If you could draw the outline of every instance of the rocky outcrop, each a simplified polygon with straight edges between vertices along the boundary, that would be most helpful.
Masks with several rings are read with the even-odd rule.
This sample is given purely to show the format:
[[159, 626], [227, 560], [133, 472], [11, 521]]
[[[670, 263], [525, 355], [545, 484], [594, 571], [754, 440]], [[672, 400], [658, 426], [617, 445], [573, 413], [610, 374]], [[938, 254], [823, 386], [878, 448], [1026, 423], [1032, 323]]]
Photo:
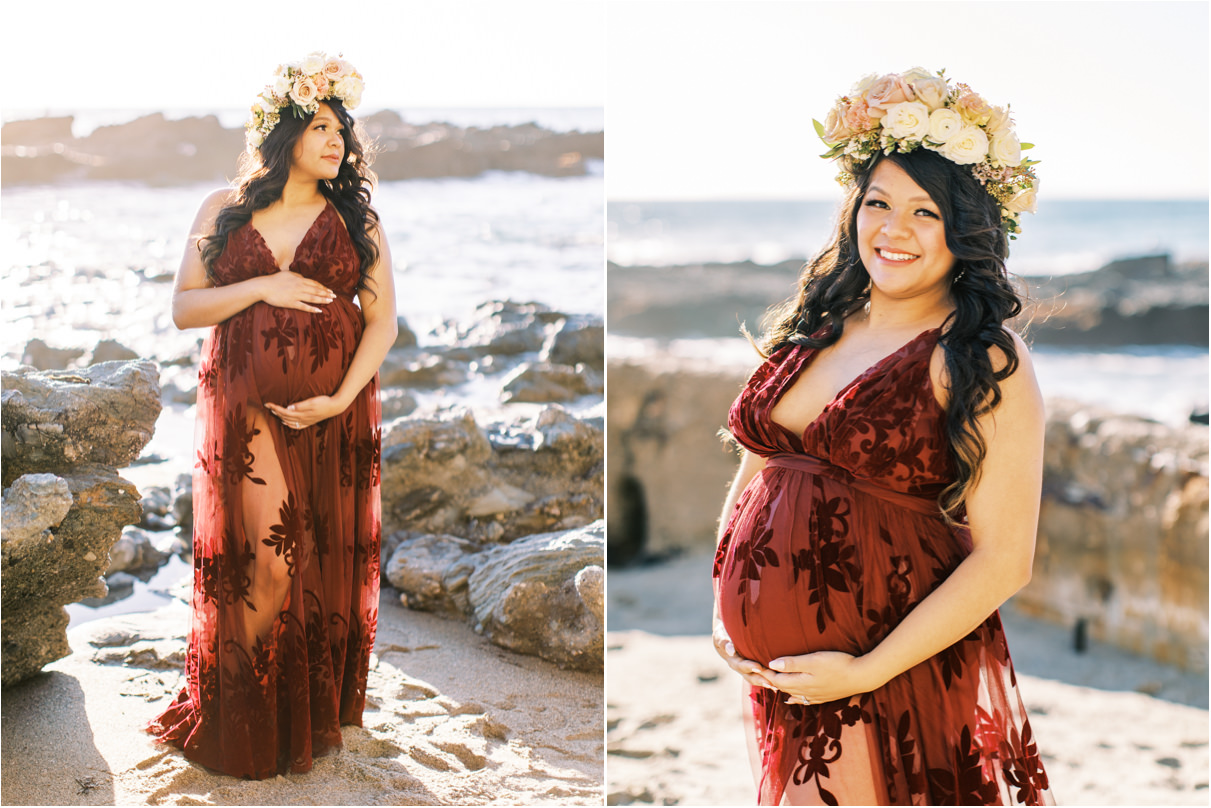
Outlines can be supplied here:
[[[122, 124], [100, 127], [84, 138], [73, 137], [71, 117], [7, 122], [1, 132], [0, 176], [4, 185], [32, 184], [58, 181], [135, 180], [160, 186], [205, 181], [223, 182], [235, 173], [244, 145], [244, 130], [224, 128], [214, 115], [170, 120], [159, 112]], [[586, 160], [604, 158], [604, 133], [553, 132], [532, 124], [487, 128], [464, 128], [442, 123], [415, 125], [405, 122], [394, 112], [384, 110], [361, 121], [379, 149], [374, 168], [380, 180], [444, 177], [472, 177], [491, 170], [528, 172], [552, 176], [583, 176], [587, 170]]]
[[1208, 432], [1204, 426], [1189, 425], [1174, 429], [1137, 417], [1114, 414], [1071, 402], [1050, 400], [1044, 460], [1044, 486], [1033, 580], [1013, 601], [1022, 612], [1081, 629], [1092, 638], [1195, 671], [1207, 671], [1208, 536]]
[[1017, 324], [1019, 328], [1027, 329], [1032, 340], [1040, 344], [1070, 346], [1102, 346], [1144, 344], [1167, 344], [1208, 345], [1208, 268], [1206, 263], [1175, 265], [1167, 254], [1115, 261], [1096, 271], [1048, 278], [1023, 277], [1030, 298]]
[[[1013, 600], [1023, 611], [1079, 630], [1087, 636], [1193, 670], [1206, 670], [1208, 577], [1208, 437], [1204, 425], [1169, 427], [1134, 416], [1100, 413], [1084, 405], [1049, 400], [1043, 495], [1033, 579]], [[634, 558], [714, 547], [719, 512], [738, 463], [736, 454], [715, 436], [750, 368], [702, 368], [702, 364], [668, 359], [610, 364], [608, 393], [609, 519], [608, 536], [610, 563], [625, 563]]]
[[468, 581], [468, 596], [474, 613], [475, 627], [494, 642], [517, 652], [541, 656], [560, 665], [585, 670], [600, 669], [603, 661], [603, 594], [601, 573], [604, 562], [604, 524], [599, 521], [577, 531], [530, 536], [505, 546], [485, 550]]
[[[1095, 271], [1046, 278], [1022, 277], [1019, 284], [1027, 299], [1022, 316], [1013, 324], [1037, 345], [1110, 346], [1145, 344], [1208, 345], [1208, 263], [1174, 264], [1167, 254], [1117, 260]], [[637, 337], [735, 337], [741, 322], [756, 334], [767, 308], [783, 301], [793, 292], [803, 261], [792, 260], [768, 267], [749, 262], [668, 267], [621, 267], [610, 263], [607, 296], [611, 332]]]
[[603, 440], [600, 419], [579, 419], [556, 405], [548, 405], [533, 420], [493, 424], [481, 430], [470, 411], [401, 418], [386, 426], [382, 441], [382, 507], [386, 530], [405, 529], [420, 533], [453, 535], [474, 541], [503, 542], [535, 533], [584, 526], [602, 515]]
[[33, 675], [44, 665], [69, 653], [65, 630], [68, 620], [63, 604], [106, 594], [106, 585], [99, 579], [110, 565], [109, 552], [125, 525], [140, 521], [139, 495], [134, 486], [117, 475], [115, 468], [129, 464], [149, 441], [160, 408], [156, 366], [151, 362], [103, 363], [76, 373], [37, 372], [27, 367], [3, 375], [2, 407], [4, 472], [3, 515], [0, 558], [0, 605], [2, 609], [2, 684], [9, 685]]

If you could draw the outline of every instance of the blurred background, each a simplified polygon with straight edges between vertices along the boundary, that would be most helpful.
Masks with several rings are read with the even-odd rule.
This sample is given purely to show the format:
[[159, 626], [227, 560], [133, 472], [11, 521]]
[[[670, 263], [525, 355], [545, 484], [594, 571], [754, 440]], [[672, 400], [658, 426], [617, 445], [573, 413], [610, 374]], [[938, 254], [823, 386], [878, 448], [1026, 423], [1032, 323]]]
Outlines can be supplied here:
[[738, 458], [716, 435], [731, 403], [760, 357], [739, 334], [740, 322], [756, 330], [766, 308], [790, 296], [802, 262], [826, 243], [841, 194], [812, 126], [862, 75], [923, 67], [968, 84], [993, 104], [1007, 104], [1042, 178], [1039, 208], [1012, 243], [1009, 268], [1033, 303], [1016, 325], [1031, 345], [1048, 412], [1043, 505], [1033, 581], [1003, 611], [1028, 708], [1060, 803], [1169, 804], [1207, 801], [1207, 614], [1208, 168], [1206, 139], [1178, 134], [1206, 130], [1208, 88], [1206, 3], [663, 3], [611, 4], [608, 11], [610, 154], [607, 217], [609, 648], [607, 656], [610, 802], [718, 804], [753, 800], [740, 724], [739, 685], [710, 648], [710, 569], [719, 512]]
[[[374, 200], [393, 252], [397, 307], [416, 345], [452, 339], [491, 300], [533, 301], [572, 316], [603, 317], [604, 115], [603, 5], [532, 2], [369, 3], [343, 9], [315, 2], [268, 6], [220, 0], [200, 10], [149, 2], [56, 4], [56, 14], [72, 21], [48, 37], [28, 35], [47, 26], [47, 10], [24, 5], [6, 11], [5, 45], [25, 77], [3, 88], [0, 248], [3, 254], [2, 369], [79, 367], [107, 359], [146, 357], [160, 362], [165, 407], [140, 464], [122, 473], [155, 499], [143, 525], [156, 548], [134, 551], [127, 571], [111, 569], [109, 598], [69, 605], [73, 623], [159, 607], [190, 570], [172, 528], [188, 507], [199, 330], [177, 331], [170, 319], [171, 284], [202, 197], [235, 176], [248, 106], [270, 80], [279, 61], [296, 60], [315, 50], [344, 55], [366, 79], [365, 95], [355, 114], [378, 145]], [[418, 408], [499, 407], [500, 379], [509, 362], [460, 364], [422, 355], [423, 368], [395, 368], [410, 392], [390, 398], [393, 416]], [[573, 410], [593, 407], [599, 395], [568, 404]]]

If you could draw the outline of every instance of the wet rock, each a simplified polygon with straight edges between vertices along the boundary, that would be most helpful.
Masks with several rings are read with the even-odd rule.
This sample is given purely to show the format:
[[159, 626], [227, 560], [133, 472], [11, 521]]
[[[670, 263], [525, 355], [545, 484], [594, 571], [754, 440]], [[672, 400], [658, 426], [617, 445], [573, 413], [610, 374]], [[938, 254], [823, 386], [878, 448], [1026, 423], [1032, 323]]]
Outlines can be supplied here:
[[603, 471], [602, 432], [599, 420], [578, 418], [552, 404], [532, 419], [496, 423], [481, 431], [470, 412], [448, 413], [434, 417], [410, 416], [387, 425], [383, 439], [382, 503], [386, 530], [405, 528], [426, 533], [454, 535], [477, 541], [507, 541], [525, 535], [582, 526], [602, 517], [601, 476]]
[[548, 328], [566, 317], [541, 303], [518, 303], [511, 301], [489, 301], [477, 307], [472, 317], [471, 325], [464, 330], [456, 327], [453, 332], [442, 335], [445, 339], [453, 339], [453, 346], [446, 351], [446, 357], [469, 360], [487, 355], [506, 356], [540, 351], [546, 341]]
[[131, 571], [156, 569], [167, 560], [168, 554], [160, 551], [148, 534], [141, 530], [128, 527], [110, 549], [110, 563], [105, 573], [110, 587], [114, 586], [113, 574]]
[[[595, 567], [600, 569], [604, 562], [604, 523], [599, 521], [578, 530], [536, 535], [484, 551], [469, 582], [469, 599], [475, 615], [476, 628], [495, 643], [518, 652], [538, 655], [563, 666], [583, 670], [599, 670], [603, 660], [603, 628], [600, 618], [600, 587], [594, 588], [595, 573], [581, 571]], [[594, 602], [587, 604], [582, 591]], [[580, 575], [582, 586], [576, 586]]]
[[537, 363], [524, 363], [506, 377], [502, 387], [502, 402], [531, 402], [538, 403], [571, 401], [588, 394], [600, 394], [604, 388], [600, 375], [583, 363], [574, 367], [541, 362]]
[[385, 576], [390, 584], [403, 593], [402, 601], [409, 608], [426, 611], [444, 612], [461, 616], [470, 610], [467, 594], [468, 579], [475, 568], [474, 556], [483, 547], [479, 543], [447, 535], [421, 535], [407, 538], [397, 544], [385, 569]]
[[94, 349], [88, 363], [90, 365], [111, 361], [122, 361], [138, 359], [139, 354], [114, 340], [100, 340]]
[[573, 315], [566, 318], [554, 326], [545, 342], [539, 357], [541, 361], [553, 364], [574, 366], [582, 363], [594, 369], [600, 374], [604, 368], [604, 329], [603, 322], [600, 318], [581, 315]]
[[456, 386], [466, 381], [468, 374], [468, 364], [464, 361], [454, 360], [440, 354], [405, 350], [389, 352], [380, 367], [380, 382], [383, 388], [397, 387], [430, 389]]
[[151, 437], [161, 407], [157, 365], [150, 361], [102, 363], [76, 372], [32, 372], [28, 367], [2, 374], [3, 392], [0, 396], [3, 430], [3, 481], [5, 485], [24, 473], [56, 470], [87, 462], [121, 468], [134, 461]]
[[397, 336], [392, 346], [392, 349], [409, 348], [416, 347], [418, 343], [417, 337], [415, 333], [408, 325], [404, 317], [397, 317]]
[[27, 342], [21, 362], [39, 370], [59, 370], [67, 368], [74, 362], [84, 356], [85, 351], [81, 349], [71, 348], [64, 349], [51, 347], [40, 339], [36, 338]]
[[418, 406], [416, 398], [407, 392], [397, 388], [384, 388], [381, 392], [382, 421], [386, 422], [415, 412]]
[[144, 513], [138, 526], [149, 530], [158, 531], [171, 529], [176, 523], [171, 515], [173, 500], [171, 489], [163, 486], [152, 486], [144, 490], [140, 504]]
[[188, 535], [192, 533], [193, 519], [192, 474], [180, 474], [176, 479], [174, 489], [172, 511], [172, 515], [179, 528]]
[[0, 669], [4, 686], [36, 674], [44, 665], [70, 653], [65, 631], [68, 619], [62, 605], [90, 597], [103, 596], [107, 590], [100, 576], [108, 566], [108, 552], [126, 525], [139, 521], [138, 491], [111, 469], [95, 465], [82, 465], [59, 474], [70, 490], [74, 505], [58, 525], [51, 528], [49, 536], [36, 535], [25, 538], [11, 538], [4, 524], [0, 597], [3, 659]]

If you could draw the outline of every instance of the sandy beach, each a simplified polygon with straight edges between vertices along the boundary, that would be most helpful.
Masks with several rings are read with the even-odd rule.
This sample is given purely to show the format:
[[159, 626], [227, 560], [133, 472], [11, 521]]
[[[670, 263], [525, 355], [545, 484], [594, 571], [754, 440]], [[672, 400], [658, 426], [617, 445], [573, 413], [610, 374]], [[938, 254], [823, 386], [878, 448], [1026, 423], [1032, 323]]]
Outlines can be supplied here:
[[149, 614], [120, 616], [85, 624], [68, 632], [73, 654], [48, 666], [43, 674], [3, 693], [2, 796], [4, 804], [297, 805], [602, 804], [602, 677], [563, 670], [540, 659], [513, 654], [490, 644], [464, 624], [401, 608], [384, 589], [363, 727], [343, 727], [344, 750], [316, 760], [313, 771], [258, 782], [233, 779], [191, 763], [174, 749], [157, 745], [141, 729], [181, 687], [188, 608], [179, 602]]
[[[714, 651], [709, 639], [710, 605], [710, 556], [700, 553], [646, 566], [610, 571], [607, 648], [607, 804], [753, 805], [755, 794], [741, 722], [742, 699], [740, 683]], [[1094, 643], [1081, 655], [1072, 651], [1070, 633], [1063, 628], [1021, 618], [1009, 608], [1002, 612], [1021, 688], [1058, 805], [1205, 805], [1208, 801], [1208, 694], [1206, 677], [1183, 672]]]

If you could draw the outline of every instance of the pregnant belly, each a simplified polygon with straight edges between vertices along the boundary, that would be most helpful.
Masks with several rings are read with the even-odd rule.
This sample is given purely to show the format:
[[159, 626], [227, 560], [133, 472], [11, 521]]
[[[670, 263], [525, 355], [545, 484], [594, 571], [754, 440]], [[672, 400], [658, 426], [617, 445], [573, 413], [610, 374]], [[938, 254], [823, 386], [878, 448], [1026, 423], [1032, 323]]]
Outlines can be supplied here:
[[[810, 497], [788, 497], [785, 490], [759, 489], [742, 502], [731, 522], [731, 538], [718, 583], [719, 613], [739, 655], [764, 663], [780, 656], [831, 650], [860, 653], [865, 634], [855, 593], [860, 587], [860, 570], [850, 562], [852, 550], [846, 551], [846, 544], [822, 542], [810, 516]], [[798, 514], [800, 503], [808, 510]]]
[[344, 298], [338, 298], [318, 314], [271, 306], [260, 302], [244, 312], [247, 316], [250, 334], [242, 342], [249, 354], [247, 359], [253, 385], [262, 402], [286, 405], [309, 397], [335, 394], [347, 370], [361, 335], [360, 311]]

